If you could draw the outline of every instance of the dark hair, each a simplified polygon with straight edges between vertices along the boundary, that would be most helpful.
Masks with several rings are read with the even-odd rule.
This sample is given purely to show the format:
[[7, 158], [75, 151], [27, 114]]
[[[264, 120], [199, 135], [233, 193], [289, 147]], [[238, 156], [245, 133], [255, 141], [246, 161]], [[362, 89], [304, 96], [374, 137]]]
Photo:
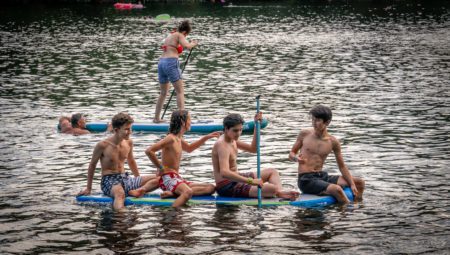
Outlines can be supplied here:
[[79, 127], [78, 126], [78, 122], [81, 118], [82, 120], [83, 114], [79, 113], [75, 113], [77, 114], [73, 114], [71, 117], [71, 120], [70, 121], [73, 128]]
[[244, 124], [245, 122], [242, 117], [241, 115], [237, 114], [228, 114], [223, 120], [223, 124], [224, 130], [235, 126], [240, 124]]
[[309, 113], [314, 117], [317, 118], [321, 119], [325, 122], [331, 121], [332, 117], [332, 113], [330, 108], [326, 106], [321, 105], [317, 105], [311, 109]]
[[181, 32], [186, 32], [188, 34], [190, 33], [192, 29], [191, 26], [190, 22], [187, 20], [182, 21], [179, 25], [177, 30], [179, 31], [177, 32], [183, 33]]
[[177, 110], [173, 112], [172, 113], [170, 122], [169, 133], [171, 133], [177, 135], [180, 131], [184, 123], [186, 123], [188, 116], [188, 111], [184, 110]]
[[119, 128], [120, 128], [126, 124], [132, 124], [134, 121], [132, 117], [128, 114], [123, 112], [121, 112], [117, 114], [112, 118], [112, 126], [114, 129]]

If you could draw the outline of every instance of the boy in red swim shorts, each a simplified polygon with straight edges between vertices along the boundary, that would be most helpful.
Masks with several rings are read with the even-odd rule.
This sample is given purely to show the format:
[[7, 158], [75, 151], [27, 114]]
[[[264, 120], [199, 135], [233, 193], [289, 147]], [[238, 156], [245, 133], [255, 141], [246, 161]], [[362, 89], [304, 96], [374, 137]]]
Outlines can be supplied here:
[[[191, 122], [189, 113], [185, 110], [177, 110], [172, 113], [169, 130], [169, 134], [163, 139], [151, 146], [146, 150], [146, 154], [158, 170], [158, 175], [160, 175], [160, 188], [165, 192], [160, 196], [163, 198], [176, 195], [178, 196], [172, 206], [179, 207], [183, 205], [194, 195], [210, 195], [215, 192], [215, 185], [206, 183], [194, 183], [188, 182], [181, 177], [179, 173], [182, 151], [191, 152], [203, 145], [209, 139], [220, 136], [221, 132], [214, 132], [209, 134], [190, 144], [185, 141], [183, 137], [184, 133], [190, 130]], [[143, 187], [129, 192], [130, 195], [137, 196], [144, 195], [150, 186], [144, 185]], [[156, 152], [162, 150], [161, 162], [156, 155]]]
[[[261, 171], [261, 179], [256, 179], [256, 172], [239, 173], [237, 165], [237, 159], [238, 149], [256, 154], [257, 149], [256, 142], [256, 132], [254, 132], [252, 143], [248, 144], [239, 140], [243, 127], [244, 121], [239, 114], [230, 114], [223, 119], [224, 133], [216, 142], [212, 150], [212, 160], [217, 191], [220, 196], [233, 197], [257, 197], [258, 187], [261, 187], [261, 192], [262, 196], [267, 198], [276, 197], [287, 199], [294, 200], [298, 197], [299, 193], [295, 191], [289, 191], [283, 190], [279, 174], [277, 170], [273, 169], [265, 169]], [[262, 119], [262, 113], [255, 115], [255, 122]]]

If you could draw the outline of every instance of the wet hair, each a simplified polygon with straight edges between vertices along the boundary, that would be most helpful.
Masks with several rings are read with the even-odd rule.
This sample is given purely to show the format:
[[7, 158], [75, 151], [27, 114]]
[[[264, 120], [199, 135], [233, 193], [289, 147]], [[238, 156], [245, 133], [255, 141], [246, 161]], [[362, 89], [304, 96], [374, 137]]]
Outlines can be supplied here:
[[227, 129], [229, 129], [235, 126], [240, 124], [244, 124], [245, 122], [241, 115], [237, 114], [228, 114], [223, 120], [223, 124], [224, 130]]
[[179, 33], [186, 32], [188, 35], [191, 32], [192, 28], [190, 22], [187, 20], [182, 21], [180, 24], [179, 24], [177, 29]]
[[131, 124], [135, 121], [134, 120], [129, 114], [122, 112], [121, 112], [117, 114], [112, 118], [112, 125], [113, 129], [120, 128], [125, 125], [127, 124]]
[[79, 113], [75, 113], [77, 114], [73, 114], [71, 117], [71, 120], [70, 120], [72, 127], [77, 128], [75, 127], [79, 127], [78, 126], [79, 119], [80, 121], [83, 117], [83, 114]]
[[188, 111], [184, 110], [177, 110], [173, 112], [172, 113], [170, 122], [169, 133], [176, 135], [181, 131], [182, 126], [186, 123], [188, 116]]
[[331, 121], [332, 117], [332, 113], [330, 108], [326, 106], [321, 105], [317, 105], [310, 110], [309, 114], [314, 117], [320, 119], [321, 119], [325, 122]]
[[66, 116], [62, 116], [61, 118], [60, 116], [59, 122], [57, 127], [59, 131], [60, 129], [60, 132], [62, 128], [61, 124], [65, 121], [67, 121], [68, 124], [69, 122], [71, 126], [71, 118]]

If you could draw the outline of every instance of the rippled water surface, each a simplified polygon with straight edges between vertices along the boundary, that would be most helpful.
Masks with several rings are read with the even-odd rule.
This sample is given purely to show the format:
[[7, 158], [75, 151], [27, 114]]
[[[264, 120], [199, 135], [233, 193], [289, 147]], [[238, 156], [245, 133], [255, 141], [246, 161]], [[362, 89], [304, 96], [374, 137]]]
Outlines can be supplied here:
[[[450, 215], [450, 157], [449, 133], [450, 129], [450, 8], [448, 3], [422, 4], [418, 1], [393, 1], [394, 5], [377, 5], [366, 3], [343, 4], [327, 3], [318, 4], [291, 1], [266, 3], [253, 2], [224, 6], [208, 4], [150, 4], [142, 11], [118, 12], [108, 5], [41, 6], [7, 7], [0, 10], [0, 211], [0, 253], [153, 254], [202, 254], [275, 253], [282, 254], [315, 253], [373, 254], [388, 253], [449, 253]], [[287, 186], [296, 186], [296, 166], [286, 159], [299, 131], [310, 126], [307, 111], [316, 104], [326, 104], [334, 110], [330, 131], [342, 141], [344, 158], [353, 175], [363, 177], [368, 184], [363, 202], [346, 206], [332, 206], [324, 209], [231, 207], [189, 206], [178, 212], [162, 207], [130, 207], [127, 213], [114, 213], [109, 207], [77, 205], [74, 201], [74, 194], [85, 187], [87, 167], [94, 145], [108, 135], [98, 134], [74, 137], [57, 133], [55, 127], [59, 116], [79, 112], [88, 113], [88, 119], [106, 121], [119, 111], [129, 111], [137, 121], [150, 120], [159, 91], [156, 68], [161, 42], [175, 22], [185, 18], [191, 19], [195, 28], [189, 38], [201, 41], [185, 71], [186, 89], [186, 104], [194, 119], [220, 119], [229, 112], [239, 112], [249, 120], [255, 112], [255, 95], [262, 95], [261, 107], [270, 124], [262, 133], [262, 167], [276, 167]], [[197, 151], [183, 156], [183, 174], [187, 179], [213, 182], [209, 152], [214, 141], [209, 141]], [[143, 174], [151, 174], [154, 170], [144, 153], [145, 148], [161, 138], [161, 134], [133, 134], [137, 162]], [[256, 156], [242, 152], [238, 161], [241, 170], [256, 169]], [[154, 24], [149, 17], [167, 12], [177, 18], [168, 24]], [[330, 155], [325, 168], [332, 173], [338, 173], [334, 158]], [[94, 181], [94, 189], [100, 192], [98, 171]], [[186, 140], [193, 142], [199, 135], [186, 135]]]

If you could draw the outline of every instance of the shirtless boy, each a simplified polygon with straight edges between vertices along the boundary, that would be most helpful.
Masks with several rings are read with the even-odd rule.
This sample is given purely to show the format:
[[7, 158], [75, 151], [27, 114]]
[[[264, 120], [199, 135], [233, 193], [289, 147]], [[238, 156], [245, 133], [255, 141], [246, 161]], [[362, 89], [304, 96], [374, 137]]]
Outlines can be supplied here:
[[[302, 130], [299, 135], [289, 154], [289, 159], [298, 163], [298, 185], [301, 191], [305, 193], [320, 195], [325, 194], [334, 196], [340, 203], [348, 203], [349, 201], [342, 188], [346, 186], [350, 187], [357, 200], [361, 200], [364, 189], [365, 183], [363, 179], [356, 177], [352, 177], [344, 162], [341, 150], [340, 142], [333, 136], [328, 133], [327, 128], [331, 121], [332, 117], [331, 109], [325, 106], [319, 105], [311, 109], [310, 113], [312, 120], [312, 129]], [[342, 176], [334, 175], [329, 176], [327, 172], [322, 171], [324, 163], [327, 157], [332, 151], [335, 155], [336, 161]], [[297, 154], [300, 149], [300, 155]]]
[[[258, 193], [258, 186], [261, 187], [261, 191], [262, 197], [277, 197], [287, 199], [294, 200], [298, 197], [299, 193], [294, 191], [286, 191], [282, 190], [281, 180], [278, 171], [274, 169], [265, 169], [261, 171], [261, 179], [256, 179], [256, 172], [238, 173], [237, 160], [238, 149], [253, 153], [257, 153], [256, 138], [256, 132], [254, 132], [252, 143], [248, 144], [239, 140], [243, 127], [244, 121], [239, 114], [230, 114], [224, 118], [223, 123], [224, 129], [224, 133], [216, 142], [212, 150], [212, 160], [217, 191], [220, 196], [233, 197], [257, 197]], [[255, 122], [262, 119], [262, 113], [255, 115]]]
[[[179, 173], [182, 151], [191, 152], [203, 145], [209, 139], [220, 136], [221, 132], [214, 132], [209, 134], [190, 144], [186, 142], [183, 138], [184, 133], [190, 130], [191, 122], [189, 113], [185, 110], [177, 110], [172, 113], [168, 135], [157, 143], [149, 147], [146, 151], [148, 157], [157, 168], [161, 177], [159, 183], [162, 190], [165, 191], [161, 196], [163, 198], [175, 195], [178, 196], [172, 206], [176, 208], [183, 205], [194, 195], [210, 195], [216, 191], [214, 185], [205, 183], [194, 183], [188, 182], [181, 177]], [[137, 190], [130, 192], [130, 195], [139, 196], [147, 192], [151, 184], [149, 184]], [[157, 159], [156, 152], [162, 150], [161, 162]]]
[[[114, 198], [114, 202], [113, 206], [115, 210], [119, 210], [123, 208], [126, 195], [130, 190], [137, 189], [146, 183], [149, 191], [158, 187], [159, 177], [155, 176], [140, 176], [136, 162], [133, 155], [133, 143], [130, 138], [131, 130], [131, 126], [134, 121], [127, 113], [118, 113], [112, 119], [112, 126], [114, 131], [114, 135], [98, 143], [95, 148], [93, 154], [88, 170], [87, 183], [87, 188], [78, 195], [90, 195], [92, 188], [92, 183], [97, 163], [100, 159], [102, 173], [101, 188], [104, 194]], [[132, 178], [124, 169], [124, 164], [126, 160], [134, 176]]]

